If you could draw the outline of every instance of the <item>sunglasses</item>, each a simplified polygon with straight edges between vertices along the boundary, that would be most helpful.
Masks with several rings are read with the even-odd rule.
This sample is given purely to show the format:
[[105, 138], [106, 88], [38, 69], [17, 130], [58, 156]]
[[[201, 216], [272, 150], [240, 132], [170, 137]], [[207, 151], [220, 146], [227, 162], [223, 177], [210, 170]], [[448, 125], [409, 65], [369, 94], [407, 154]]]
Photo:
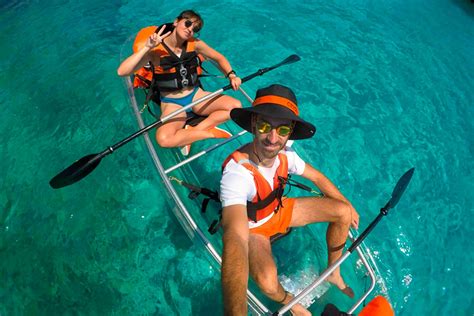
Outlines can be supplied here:
[[[192, 26], [194, 22], [192, 21], [187, 19], [184, 24], [186, 28], [188, 28]], [[198, 33], [200, 31], [200, 27], [197, 27], [197, 26], [192, 29], [193, 33]]]
[[283, 136], [287, 136], [291, 133], [292, 129], [292, 124], [288, 125], [289, 124], [283, 124], [276, 127], [273, 126], [269, 123], [263, 120], [257, 120], [256, 125], [257, 131], [261, 134], [269, 133], [272, 129], [275, 129], [278, 135]]

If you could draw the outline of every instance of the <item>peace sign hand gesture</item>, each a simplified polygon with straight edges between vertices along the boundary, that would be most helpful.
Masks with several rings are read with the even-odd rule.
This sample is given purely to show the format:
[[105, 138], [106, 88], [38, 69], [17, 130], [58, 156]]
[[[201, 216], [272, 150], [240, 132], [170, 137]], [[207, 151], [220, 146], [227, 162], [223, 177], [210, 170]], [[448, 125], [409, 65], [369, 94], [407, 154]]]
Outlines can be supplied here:
[[145, 44], [146, 47], [150, 48], [154, 48], [160, 44], [163, 40], [165, 38], [171, 34], [171, 31], [166, 32], [168, 33], [162, 34], [166, 26], [167, 25], [163, 25], [160, 30], [156, 33], [153, 33], [147, 40]]

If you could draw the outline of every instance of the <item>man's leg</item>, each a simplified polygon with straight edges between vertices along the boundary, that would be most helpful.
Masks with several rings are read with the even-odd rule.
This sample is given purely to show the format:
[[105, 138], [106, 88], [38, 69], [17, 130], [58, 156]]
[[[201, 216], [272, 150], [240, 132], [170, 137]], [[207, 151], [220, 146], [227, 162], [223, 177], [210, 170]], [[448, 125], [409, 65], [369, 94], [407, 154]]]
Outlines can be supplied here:
[[[285, 292], [282, 286], [278, 280], [277, 269], [272, 254], [269, 238], [261, 235], [251, 233], [249, 237], [249, 271], [251, 276], [263, 293], [271, 299], [281, 304], [286, 304], [294, 297], [290, 294]], [[311, 315], [302, 305], [298, 304], [291, 309], [292, 315]]]
[[[326, 234], [326, 239], [328, 250], [328, 265], [334, 263], [341, 255], [348, 236], [349, 229], [352, 214], [351, 207], [347, 204], [341, 201], [324, 197], [305, 197], [296, 199], [293, 210], [293, 214], [290, 225], [292, 227], [302, 226], [317, 222], [330, 222]], [[347, 287], [340, 273], [339, 267], [329, 276], [327, 280], [335, 285], [347, 295], [351, 297], [354, 295], [351, 289]]]

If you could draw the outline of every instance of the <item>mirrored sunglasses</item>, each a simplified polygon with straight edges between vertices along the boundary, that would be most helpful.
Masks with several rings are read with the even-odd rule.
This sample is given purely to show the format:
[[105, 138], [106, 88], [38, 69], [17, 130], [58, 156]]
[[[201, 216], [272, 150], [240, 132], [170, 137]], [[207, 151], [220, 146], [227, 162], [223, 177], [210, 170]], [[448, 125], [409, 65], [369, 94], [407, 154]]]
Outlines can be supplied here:
[[287, 136], [291, 133], [292, 129], [292, 126], [287, 124], [283, 124], [276, 127], [273, 126], [269, 123], [263, 120], [260, 120], [256, 122], [256, 127], [258, 132], [261, 134], [269, 133], [272, 129], [275, 129], [278, 135], [283, 136]]

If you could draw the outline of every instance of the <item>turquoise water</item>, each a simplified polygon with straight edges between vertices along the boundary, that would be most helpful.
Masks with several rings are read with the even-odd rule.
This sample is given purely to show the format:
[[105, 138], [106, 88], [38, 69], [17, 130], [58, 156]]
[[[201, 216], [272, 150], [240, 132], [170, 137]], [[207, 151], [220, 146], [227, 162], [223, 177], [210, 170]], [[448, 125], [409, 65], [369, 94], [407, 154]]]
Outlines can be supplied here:
[[142, 27], [171, 20], [182, 8], [197, 8], [206, 21], [200, 37], [227, 56], [239, 74], [244, 75], [273, 64], [296, 52], [303, 61], [247, 83], [249, 92], [272, 82], [285, 83], [296, 90], [303, 115], [317, 125], [319, 131], [313, 140], [299, 143], [298, 151], [312, 156], [312, 163], [334, 180], [359, 211], [363, 228], [373, 219], [387, 199], [397, 179], [412, 165], [417, 171], [401, 203], [371, 234], [366, 242], [376, 254], [376, 260], [397, 315], [472, 315], [474, 309], [473, 251], [472, 246], [474, 119], [474, 6], [468, 1], [315, 1], [302, 3], [271, 1], [243, 2], [184, 1], [177, 8], [172, 2], [80, 1], [0, 1], [0, 102], [4, 108], [0, 121], [1, 180], [0, 185], [0, 315], [117, 314], [156, 314], [207, 315], [222, 309], [218, 273], [210, 266], [206, 256], [191, 243], [171, 213], [155, 171], [139, 140], [128, 144], [102, 162], [92, 175], [75, 185], [56, 191], [47, 185], [50, 178], [79, 157], [100, 151], [137, 130], [121, 79], [115, 75], [123, 42]]

